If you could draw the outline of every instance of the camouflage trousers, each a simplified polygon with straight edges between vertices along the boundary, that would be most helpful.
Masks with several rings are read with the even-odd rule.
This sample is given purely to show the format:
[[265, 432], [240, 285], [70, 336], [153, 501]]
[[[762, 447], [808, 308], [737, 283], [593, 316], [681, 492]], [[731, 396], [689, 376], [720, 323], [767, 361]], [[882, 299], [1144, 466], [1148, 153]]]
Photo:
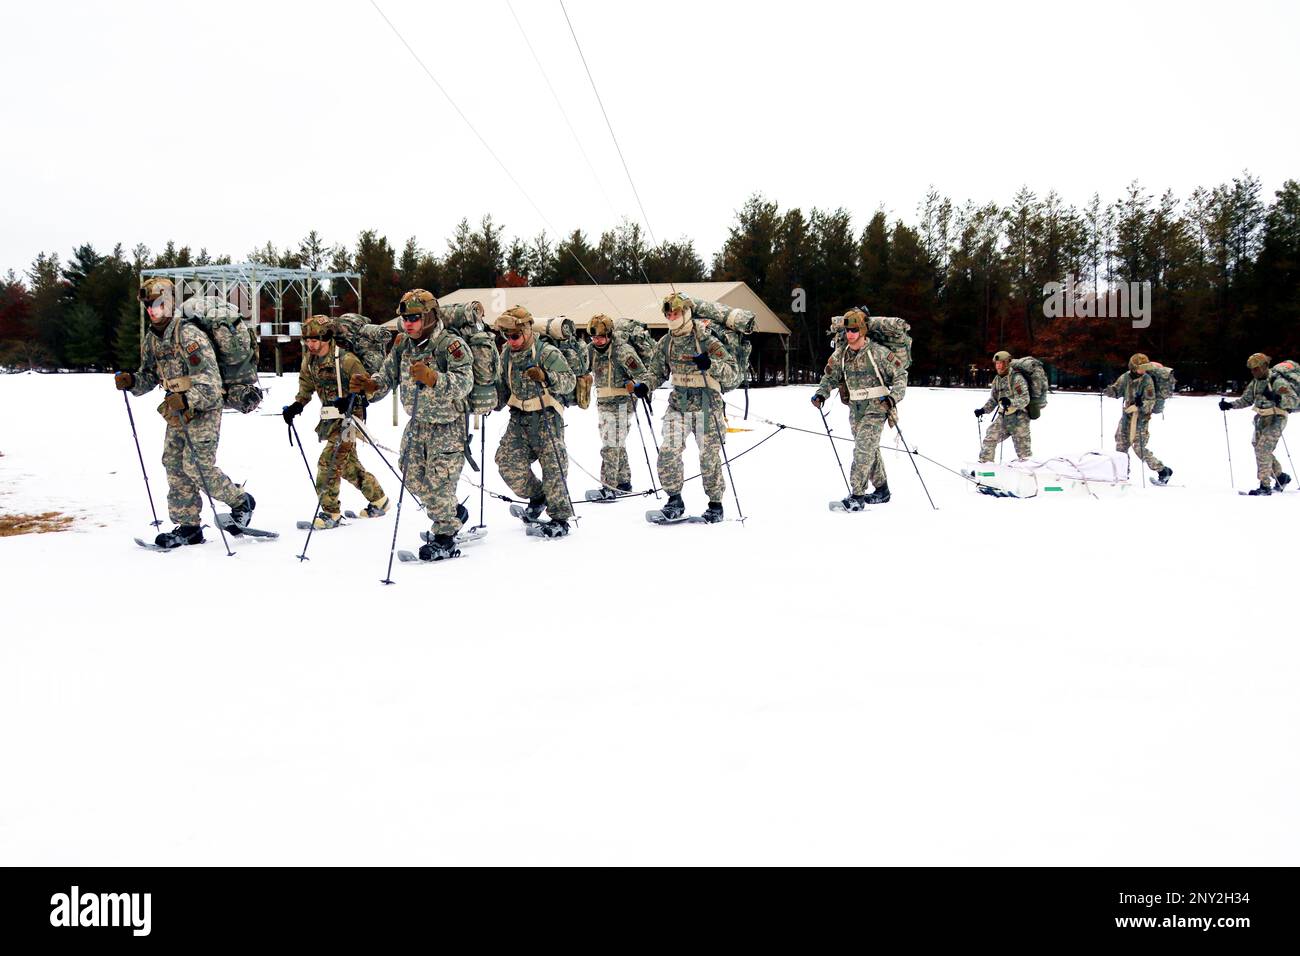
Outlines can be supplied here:
[[431, 529], [434, 534], [454, 535], [462, 525], [457, 513], [456, 489], [464, 463], [464, 420], [458, 419], [452, 422], [438, 423], [410, 421], [404, 431], [399, 451], [400, 459], [404, 464], [404, 483], [407, 490], [417, 497], [431, 522]]
[[362, 466], [359, 460], [356, 440], [340, 443], [336, 440], [329, 440], [322, 451], [318, 463], [316, 487], [321, 503], [321, 511], [337, 515], [341, 510], [339, 494], [341, 479], [345, 479], [362, 493], [369, 502], [376, 502], [384, 498], [384, 492], [377, 479]]
[[1135, 444], [1142, 461], [1152, 470], [1157, 472], [1163, 469], [1164, 465], [1149, 449], [1149, 430], [1150, 416], [1138, 414], [1135, 441], [1131, 435], [1132, 423], [1132, 414], [1122, 414], [1115, 435], [1116, 450], [1125, 454]]
[[[178, 525], [200, 525], [204, 500], [204, 480], [212, 497], [233, 506], [243, 501], [243, 493], [215, 463], [221, 424], [221, 409], [216, 409], [197, 414], [185, 427], [167, 425], [162, 455], [162, 461], [168, 481], [168, 509], [171, 520]], [[188, 444], [193, 444], [198, 460], [197, 467]], [[189, 443], [185, 438], [188, 429]]]
[[1019, 412], [1008, 416], [999, 413], [989, 427], [982, 443], [979, 462], [992, 462], [998, 445], [1009, 437], [1012, 437], [1018, 460], [1031, 457], [1031, 444], [1030, 423], [1026, 413]]
[[[545, 496], [547, 513], [553, 520], [568, 520], [574, 514], [566, 489], [568, 461], [564, 438], [563, 418], [553, 410], [528, 413], [512, 409], [507, 427], [496, 452], [495, 459], [500, 475], [516, 496], [530, 499]], [[537, 460], [542, 470], [542, 479], [538, 479], [531, 466]]]
[[1275, 456], [1274, 451], [1280, 440], [1287, 424], [1287, 416], [1280, 415], [1266, 416], [1256, 415], [1254, 422], [1254, 432], [1252, 443], [1255, 453], [1258, 480], [1262, 482], [1271, 481], [1284, 472], [1281, 464]]
[[885, 416], [859, 414], [856, 410], [851, 415], [851, 427], [855, 440], [853, 460], [850, 476], [853, 495], [863, 495], [868, 492], [868, 482], [877, 489], [888, 484], [880, 448], [881, 435], [887, 420]]
[[722, 446], [720, 435], [725, 435], [726, 423], [722, 413], [723, 401], [715, 392], [709, 399], [710, 415], [703, 412], [703, 398], [696, 391], [684, 402], [685, 410], [678, 409], [675, 395], [663, 419], [661, 428], [662, 437], [657, 464], [657, 469], [661, 487], [670, 494], [680, 494], [684, 483], [684, 475], [682, 458], [686, 437], [693, 436], [698, 450], [704, 487], [708, 500], [722, 502], [726, 489], [721, 458]]
[[603, 485], [612, 486], [631, 482], [629, 458], [626, 449], [631, 414], [636, 414], [630, 400], [616, 400], [598, 404], [598, 408], [601, 445], [601, 468], [600, 479]]

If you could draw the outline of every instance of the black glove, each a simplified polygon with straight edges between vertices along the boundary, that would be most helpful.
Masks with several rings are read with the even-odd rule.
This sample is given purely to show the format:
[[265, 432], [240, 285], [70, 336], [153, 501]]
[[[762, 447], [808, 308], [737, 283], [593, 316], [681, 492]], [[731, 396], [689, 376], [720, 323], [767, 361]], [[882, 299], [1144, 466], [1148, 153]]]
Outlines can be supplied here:
[[711, 367], [712, 362], [710, 357], [706, 351], [701, 353], [691, 356], [690, 360], [692, 361], [700, 372], [707, 372]]
[[1220, 410], [1225, 411], [1232, 409], [1232, 405], [1225, 399], [1220, 399], [1218, 406]]
[[819, 394], [815, 394], [811, 399], [811, 403], [819, 410], [823, 408], [825, 402], [825, 398]]
[[347, 414], [350, 400], [353, 413], [365, 407], [369, 403], [364, 395], [358, 394], [353, 395], [344, 395], [324, 403], [327, 406], [335, 408], [341, 413]]
[[982, 405], [974, 410], [975, 417], [976, 417], [980, 420], [985, 413], [985, 409]]
[[1263, 393], [1264, 396], [1267, 400], [1276, 405], [1280, 405], [1281, 400], [1281, 396], [1277, 393], [1266, 388]]
[[286, 424], [292, 424], [293, 418], [302, 413], [304, 407], [302, 403], [296, 401], [283, 407], [282, 412]]
[[1010, 398], [1003, 396], [999, 401], [1000, 404], [1003, 410], [1004, 414], [1009, 410], [1011, 406], [1011, 402]]
[[633, 390], [633, 394], [637, 397], [648, 401], [650, 392], [648, 386], [644, 383], [635, 383]]

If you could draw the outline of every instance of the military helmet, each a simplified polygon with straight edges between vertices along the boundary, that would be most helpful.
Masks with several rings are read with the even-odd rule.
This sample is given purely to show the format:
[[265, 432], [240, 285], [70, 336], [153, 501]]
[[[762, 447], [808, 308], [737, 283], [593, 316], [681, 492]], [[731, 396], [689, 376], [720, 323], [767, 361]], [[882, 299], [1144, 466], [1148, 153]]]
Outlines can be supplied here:
[[662, 307], [663, 314], [667, 314], [678, 311], [689, 314], [691, 307], [690, 299], [676, 291], [664, 297]]
[[398, 304], [396, 314], [399, 316], [422, 315], [437, 311], [438, 303], [435, 296], [431, 293], [423, 289], [413, 289], [404, 294]]
[[1009, 363], [1012, 361], [1012, 357], [1010, 353], [1004, 350], [1001, 350], [994, 354], [993, 359], [994, 362], [1005, 362]]
[[329, 316], [313, 315], [303, 322], [301, 336], [305, 338], [332, 339], [335, 334], [335, 327]]
[[534, 321], [531, 312], [520, 304], [503, 312], [494, 323], [494, 327], [503, 333], [518, 331], [526, 331], [532, 328]]
[[1131, 371], [1136, 371], [1149, 364], [1150, 360], [1146, 354], [1142, 353], [1136, 353], [1130, 357], [1128, 365]]
[[146, 305], [161, 298], [174, 298], [174, 285], [171, 279], [160, 277], [149, 277], [142, 279], [138, 294], [138, 299]]
[[1246, 364], [1248, 369], [1252, 369], [1270, 366], [1272, 361], [1270, 357], [1263, 353], [1257, 352], [1248, 357]]
[[855, 308], [846, 312], [843, 317], [842, 326], [845, 331], [853, 330], [861, 333], [865, 333], [867, 329], [867, 316], [860, 310]]
[[599, 314], [592, 317], [587, 326], [587, 331], [593, 338], [597, 336], [611, 336], [613, 329], [613, 320], [608, 316], [603, 314]]

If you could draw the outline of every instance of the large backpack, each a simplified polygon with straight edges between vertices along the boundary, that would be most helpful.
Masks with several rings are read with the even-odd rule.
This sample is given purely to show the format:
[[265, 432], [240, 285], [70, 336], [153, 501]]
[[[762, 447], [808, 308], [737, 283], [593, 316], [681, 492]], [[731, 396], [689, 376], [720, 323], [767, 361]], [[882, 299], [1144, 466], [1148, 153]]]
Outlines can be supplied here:
[[1270, 378], [1274, 375], [1282, 377], [1291, 387], [1296, 396], [1300, 398], [1300, 365], [1292, 360], [1285, 360], [1274, 365], [1270, 371]]
[[[558, 348], [576, 377], [580, 378], [590, 372], [590, 355], [588, 345], [576, 337], [574, 322], [562, 316], [555, 318], [535, 319], [537, 333], [546, 341]], [[586, 403], [575, 398], [579, 389], [575, 388], [574, 394], [556, 395], [557, 400], [566, 407], [576, 404], [583, 408], [589, 407], [590, 393], [586, 395]]]
[[484, 308], [479, 301], [439, 307], [438, 311], [444, 327], [466, 341], [469, 346], [473, 360], [474, 385], [467, 400], [470, 412], [477, 415], [485, 414], [495, 409], [497, 402], [497, 381], [501, 360], [494, 334], [483, 326]]
[[736, 387], [747, 384], [750, 378], [750, 361], [752, 353], [751, 337], [756, 325], [756, 314], [749, 310], [729, 307], [721, 303], [685, 296], [691, 304], [693, 316], [710, 321], [709, 329], [735, 359], [740, 375]]
[[[262, 400], [263, 394], [257, 383], [258, 341], [251, 325], [243, 321], [237, 308], [220, 296], [196, 296], [182, 301], [180, 313], [184, 320], [203, 331], [213, 344], [221, 377], [223, 394], [223, 406], [246, 414], [256, 409]], [[176, 334], [179, 338], [180, 323], [176, 324]]]
[[[912, 339], [910, 335], [910, 324], [899, 317], [867, 316], [867, 337], [889, 350], [893, 356], [900, 361], [904, 370], [909, 369], [912, 359]], [[832, 341], [832, 352], [846, 344], [842, 315], [832, 316], [829, 336]]]
[[1176, 390], [1176, 379], [1173, 369], [1157, 363], [1151, 363], [1154, 367], [1147, 373], [1152, 376], [1156, 398], [1152, 413], [1157, 414], [1163, 413], [1165, 404], [1174, 394]]
[[1020, 372], [1026, 379], [1030, 393], [1030, 401], [1026, 411], [1030, 419], [1039, 419], [1043, 407], [1048, 403], [1049, 383], [1046, 369], [1041, 361], [1031, 356], [1012, 359], [1011, 370]]
[[613, 337], [615, 341], [627, 344], [633, 348], [644, 365], [649, 363], [654, 351], [655, 342], [645, 326], [636, 320], [628, 318], [613, 319]]
[[346, 313], [331, 320], [338, 329], [338, 343], [340, 347], [354, 354], [365, 368], [368, 374], [375, 375], [381, 370], [389, 347], [392, 341], [393, 333], [382, 326], [371, 323], [367, 317], [353, 313]]

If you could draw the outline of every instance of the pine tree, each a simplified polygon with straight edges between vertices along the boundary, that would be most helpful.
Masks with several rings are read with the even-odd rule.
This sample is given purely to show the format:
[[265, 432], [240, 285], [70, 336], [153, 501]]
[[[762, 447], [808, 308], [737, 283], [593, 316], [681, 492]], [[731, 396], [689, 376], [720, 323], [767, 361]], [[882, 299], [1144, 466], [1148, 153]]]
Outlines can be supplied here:
[[139, 367], [141, 355], [140, 350], [140, 306], [135, 299], [124, 301], [119, 310], [117, 317], [113, 354], [117, 369], [133, 371]]
[[85, 369], [102, 366], [104, 359], [102, 348], [102, 324], [99, 315], [89, 306], [82, 302], [77, 302], [70, 307], [66, 314], [67, 333], [66, 358], [71, 367]]

